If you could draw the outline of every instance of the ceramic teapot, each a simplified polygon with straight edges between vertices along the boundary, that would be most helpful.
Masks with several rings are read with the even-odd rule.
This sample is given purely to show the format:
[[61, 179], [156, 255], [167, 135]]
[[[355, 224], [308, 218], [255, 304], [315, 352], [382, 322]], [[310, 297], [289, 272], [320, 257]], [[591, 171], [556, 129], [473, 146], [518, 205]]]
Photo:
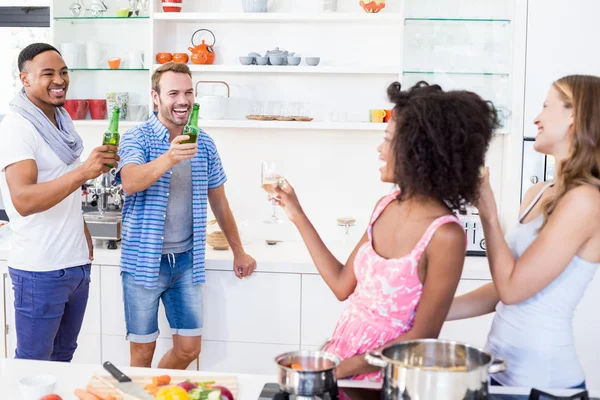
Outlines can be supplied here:
[[[198, 29], [192, 36], [191, 40], [193, 47], [189, 47], [188, 50], [190, 50], [192, 54], [191, 56], [191, 60], [193, 64], [213, 64], [215, 59], [214, 44], [215, 46], [216, 40], [215, 35], [211, 31], [207, 29]], [[206, 44], [204, 39], [200, 45], [195, 45], [194, 38], [197, 33], [202, 31], [206, 31], [210, 33], [213, 37], [213, 41], [212, 45]]]
[[287, 65], [287, 57], [289, 57], [294, 56], [295, 52], [288, 52], [287, 50], [283, 50], [279, 49], [279, 47], [274, 48], [276, 49], [266, 51], [265, 54], [266, 57], [275, 56], [283, 57], [284, 63], [283, 61], [283, 65]]

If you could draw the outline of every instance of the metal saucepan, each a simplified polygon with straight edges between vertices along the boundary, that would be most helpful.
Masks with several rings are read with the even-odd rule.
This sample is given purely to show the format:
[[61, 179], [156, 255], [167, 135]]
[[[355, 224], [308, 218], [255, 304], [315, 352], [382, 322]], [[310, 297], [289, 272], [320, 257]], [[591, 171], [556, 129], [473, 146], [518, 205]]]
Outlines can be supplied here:
[[451, 341], [432, 339], [422, 339], [389, 345], [381, 351], [373, 351], [366, 354], [365, 358], [368, 363], [383, 369], [384, 383], [383, 382], [384, 398], [396, 400], [404, 399], [421, 400], [461, 400], [465, 399], [482, 400], [487, 399], [488, 389], [488, 375], [506, 370], [506, 363], [500, 359], [495, 359], [489, 352], [464, 344]]
[[[336, 379], [334, 375], [334, 370], [341, 362], [340, 358], [333, 354], [321, 350], [315, 351], [304, 350], [285, 353], [278, 356], [275, 359], [279, 369], [278, 378], [278, 383], [282, 391], [299, 396], [313, 396], [322, 394], [334, 388], [336, 384]], [[327, 343], [320, 347], [323, 349]]]

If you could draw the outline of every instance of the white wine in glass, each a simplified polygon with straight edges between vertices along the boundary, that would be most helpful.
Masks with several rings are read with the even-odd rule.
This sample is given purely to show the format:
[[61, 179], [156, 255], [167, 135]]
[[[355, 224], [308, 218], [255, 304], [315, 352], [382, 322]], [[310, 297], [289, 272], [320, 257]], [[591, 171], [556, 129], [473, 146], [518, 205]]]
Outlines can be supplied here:
[[273, 161], [265, 161], [262, 163], [261, 176], [261, 187], [272, 197], [271, 201], [273, 206], [273, 214], [269, 219], [264, 221], [265, 223], [274, 224], [282, 223], [283, 221], [277, 217], [276, 212], [276, 188], [283, 186], [285, 179], [279, 166]]

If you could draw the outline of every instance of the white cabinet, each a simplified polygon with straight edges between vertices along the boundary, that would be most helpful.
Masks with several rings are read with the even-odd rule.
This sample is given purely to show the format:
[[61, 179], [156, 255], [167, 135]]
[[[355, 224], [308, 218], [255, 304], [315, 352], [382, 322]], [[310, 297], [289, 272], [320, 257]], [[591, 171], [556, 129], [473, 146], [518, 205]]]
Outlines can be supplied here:
[[79, 364], [100, 364], [102, 360], [101, 353], [102, 353], [101, 346], [102, 346], [101, 335], [97, 334], [80, 334], [77, 341], [78, 345], [73, 357], [72, 363]]
[[[487, 340], [487, 336], [490, 330], [494, 314], [492, 313], [480, 317], [462, 320], [445, 322], [440, 333], [439, 338], [453, 340], [466, 343], [476, 347], [484, 347]], [[461, 295], [474, 290], [490, 282], [486, 280], [460, 280], [457, 290], [456, 295]]]
[[293, 345], [300, 346], [300, 309], [301, 275], [294, 274], [255, 273], [249, 277], [241, 280], [236, 277], [232, 271], [207, 271], [207, 281], [205, 285], [204, 306], [204, 339], [208, 341], [263, 343]]
[[[200, 371], [208, 371], [228, 373], [242, 373], [275, 375], [278, 371], [274, 360], [277, 355], [288, 352], [300, 350], [298, 345], [286, 345], [259, 343], [237, 342], [203, 341], [202, 350], [200, 357]], [[247, 328], [252, 330], [252, 325]], [[282, 320], [282, 325], [285, 324]]]
[[302, 275], [302, 311], [301, 344], [303, 348], [309, 348], [306, 346], [320, 346], [330, 339], [336, 324], [342, 312], [346, 306], [346, 302], [340, 302], [323, 280], [320, 275]]
[[91, 272], [91, 282], [89, 290], [89, 295], [83, 322], [80, 334], [101, 335], [101, 279], [102, 267], [93, 264]]

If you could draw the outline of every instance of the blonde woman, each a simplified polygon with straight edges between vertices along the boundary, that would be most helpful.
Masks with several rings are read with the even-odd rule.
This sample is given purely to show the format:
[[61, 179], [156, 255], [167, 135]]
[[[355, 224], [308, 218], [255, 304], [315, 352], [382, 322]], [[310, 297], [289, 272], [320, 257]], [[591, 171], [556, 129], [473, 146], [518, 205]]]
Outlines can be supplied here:
[[497, 311], [486, 346], [494, 355], [505, 359], [509, 366], [506, 372], [495, 375], [491, 384], [513, 386], [549, 388], [585, 388], [585, 376], [576, 354], [572, 323], [574, 311], [600, 264], [600, 77], [575, 75], [564, 77], [554, 82], [548, 93], [541, 112], [534, 122], [539, 127], [535, 143], [536, 151], [555, 157], [557, 168], [555, 181], [540, 183], [529, 190], [524, 199], [517, 227], [505, 239], [498, 220], [496, 205], [486, 172], [482, 184], [478, 206], [487, 243], [487, 252], [493, 283], [454, 299], [447, 320], [463, 319]]

